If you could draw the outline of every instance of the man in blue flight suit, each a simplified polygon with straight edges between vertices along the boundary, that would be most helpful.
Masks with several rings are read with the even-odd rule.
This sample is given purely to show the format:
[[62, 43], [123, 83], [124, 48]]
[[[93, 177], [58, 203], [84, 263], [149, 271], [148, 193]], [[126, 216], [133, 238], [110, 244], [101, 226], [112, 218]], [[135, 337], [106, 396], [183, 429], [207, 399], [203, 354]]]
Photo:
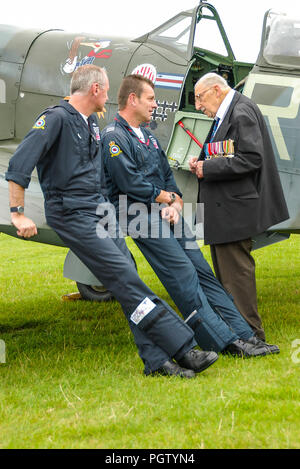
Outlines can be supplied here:
[[139, 278], [124, 239], [112, 239], [105, 227], [106, 221], [102, 215], [109, 204], [105, 194], [99, 130], [96, 118], [91, 113], [103, 111], [104, 105], [108, 98], [109, 81], [105, 71], [98, 67], [87, 65], [80, 68], [74, 73], [71, 84], [71, 97], [69, 102], [62, 101], [60, 105], [45, 110], [18, 148], [11, 160], [6, 175], [10, 188], [10, 201], [12, 222], [17, 229], [18, 236], [29, 238], [37, 233], [36, 225], [24, 215], [24, 190], [28, 187], [33, 169], [37, 166], [38, 175], [45, 199], [45, 211], [47, 222], [68, 246], [115, 297], [120, 303], [128, 321], [141, 357], [145, 365], [144, 373], [148, 375], [153, 374], [172, 375], [191, 378], [214, 363], [218, 357], [215, 352], [203, 352], [195, 349], [194, 333], [167, 304], [157, 297]]
[[[142, 123], [150, 122], [152, 113], [157, 106], [155, 101], [154, 86], [149, 79], [136, 75], [132, 75], [124, 78], [119, 93], [119, 112], [114, 122], [104, 129], [101, 136], [103, 148], [107, 187], [109, 192], [109, 197], [116, 207], [121, 226], [125, 227], [152, 267], [190, 326], [194, 329], [197, 342], [205, 350], [223, 351], [238, 356], [257, 356], [280, 352], [278, 347], [267, 344], [256, 338], [253, 331], [237, 310], [232, 300], [215, 277], [209, 265], [204, 258], [192, 234], [180, 214], [183, 204], [180, 193], [165, 155], [155, 137], [145, 127], [141, 127]], [[139, 222], [134, 225], [134, 214], [140, 211]], [[125, 205], [125, 217], [123, 198], [127, 195], [128, 213]], [[179, 235], [176, 228], [180, 223], [181, 229]], [[158, 204], [164, 204], [162, 209]], [[126, 223], [121, 223], [124, 218]]]

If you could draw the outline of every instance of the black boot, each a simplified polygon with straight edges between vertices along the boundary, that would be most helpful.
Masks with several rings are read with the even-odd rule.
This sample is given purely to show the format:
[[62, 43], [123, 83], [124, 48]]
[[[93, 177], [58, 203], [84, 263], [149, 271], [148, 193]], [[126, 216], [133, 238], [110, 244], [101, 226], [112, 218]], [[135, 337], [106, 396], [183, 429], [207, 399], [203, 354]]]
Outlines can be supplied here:
[[255, 345], [241, 339], [239, 339], [234, 342], [228, 345], [222, 352], [222, 354], [229, 354], [238, 357], [243, 357], [247, 358], [250, 357], [265, 356], [271, 353], [269, 349], [266, 345]]
[[178, 376], [182, 378], [194, 378], [195, 374], [192, 370], [183, 368], [181, 367], [176, 363], [170, 360], [167, 360], [159, 369], [152, 372], [151, 376], [161, 375], [166, 376]]
[[177, 361], [181, 367], [187, 368], [194, 371], [195, 373], [199, 373], [203, 371], [213, 364], [218, 358], [218, 354], [212, 351], [210, 352], [201, 351], [196, 349], [193, 349], [188, 352], [180, 359], [177, 360]]
[[269, 349], [271, 354], [279, 354], [280, 352], [280, 350], [278, 346], [269, 344], [263, 341], [255, 335], [246, 341], [254, 345], [260, 346], [264, 346], [268, 348]]

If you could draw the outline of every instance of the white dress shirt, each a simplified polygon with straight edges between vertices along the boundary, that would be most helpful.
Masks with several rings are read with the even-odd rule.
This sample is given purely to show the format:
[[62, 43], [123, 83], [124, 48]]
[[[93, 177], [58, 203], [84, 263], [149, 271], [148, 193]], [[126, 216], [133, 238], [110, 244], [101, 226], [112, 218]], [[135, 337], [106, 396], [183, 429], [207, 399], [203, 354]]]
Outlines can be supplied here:
[[226, 96], [219, 108], [216, 115], [216, 119], [218, 117], [220, 120], [217, 129], [218, 130], [224, 119], [231, 104], [235, 94], [235, 90], [231, 89], [229, 93]]

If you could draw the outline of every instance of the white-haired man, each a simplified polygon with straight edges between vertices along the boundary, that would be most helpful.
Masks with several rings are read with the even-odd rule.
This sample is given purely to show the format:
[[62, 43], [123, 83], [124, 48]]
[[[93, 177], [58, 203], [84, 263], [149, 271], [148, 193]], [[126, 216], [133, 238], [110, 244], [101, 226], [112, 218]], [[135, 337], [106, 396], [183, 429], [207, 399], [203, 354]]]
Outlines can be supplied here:
[[255, 263], [251, 253], [253, 237], [289, 217], [276, 165], [272, 146], [264, 119], [257, 105], [245, 96], [231, 89], [222, 77], [214, 73], [203, 75], [195, 86], [195, 108], [214, 120], [199, 159], [193, 158], [190, 162], [190, 168], [199, 178], [198, 202], [204, 204], [204, 231], [205, 243], [210, 245], [216, 276], [233, 297], [237, 307], [261, 340], [265, 340], [265, 335], [257, 308], [255, 272]]

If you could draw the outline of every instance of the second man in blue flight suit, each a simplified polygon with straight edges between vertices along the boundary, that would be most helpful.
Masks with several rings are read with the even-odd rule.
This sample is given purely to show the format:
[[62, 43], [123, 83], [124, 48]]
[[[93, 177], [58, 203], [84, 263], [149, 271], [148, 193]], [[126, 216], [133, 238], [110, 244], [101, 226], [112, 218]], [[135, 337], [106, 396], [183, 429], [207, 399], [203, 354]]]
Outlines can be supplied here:
[[[153, 110], [157, 107], [153, 83], [145, 77], [133, 75], [124, 78], [119, 93], [119, 111], [114, 122], [106, 127], [102, 133], [102, 139], [107, 185], [110, 200], [114, 203], [121, 225], [134, 240], [167, 290], [189, 325], [195, 330], [195, 336], [201, 349], [227, 352], [237, 356], [259, 356], [279, 352], [278, 347], [267, 344], [257, 339], [253, 331], [237, 310], [233, 302], [214, 275], [209, 265], [204, 258], [192, 234], [180, 214], [183, 204], [180, 193], [165, 155], [155, 137], [142, 124], [150, 121]], [[127, 196], [128, 212], [123, 210], [122, 196]], [[137, 224], [134, 216], [140, 211]], [[181, 227], [180, 234], [176, 228], [179, 223]], [[159, 204], [164, 204], [162, 209]]]

